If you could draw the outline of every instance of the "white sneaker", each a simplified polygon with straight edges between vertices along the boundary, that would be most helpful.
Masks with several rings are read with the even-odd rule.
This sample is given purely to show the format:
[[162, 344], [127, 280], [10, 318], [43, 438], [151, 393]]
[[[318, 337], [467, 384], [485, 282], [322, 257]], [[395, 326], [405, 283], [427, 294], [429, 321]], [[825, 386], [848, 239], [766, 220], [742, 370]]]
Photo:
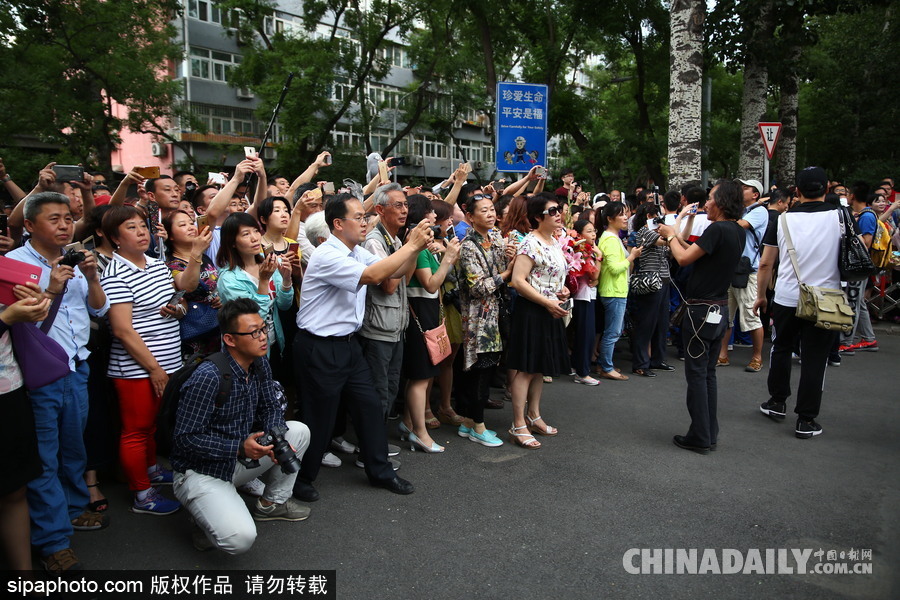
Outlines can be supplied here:
[[341, 466], [342, 462], [340, 458], [330, 452], [326, 452], [323, 457], [321, 462], [322, 466], [336, 468]]
[[238, 487], [239, 491], [241, 491], [255, 497], [261, 497], [265, 490], [265, 485], [258, 477]]
[[347, 454], [351, 454], [357, 451], [357, 447], [354, 445], [348, 442], [342, 437], [337, 437], [331, 440], [331, 446], [333, 450]]
[[595, 386], [599, 384], [599, 380], [598, 380], [588, 375], [584, 377], [579, 377], [577, 375], [574, 379], [574, 382], [580, 384], [591, 386]]

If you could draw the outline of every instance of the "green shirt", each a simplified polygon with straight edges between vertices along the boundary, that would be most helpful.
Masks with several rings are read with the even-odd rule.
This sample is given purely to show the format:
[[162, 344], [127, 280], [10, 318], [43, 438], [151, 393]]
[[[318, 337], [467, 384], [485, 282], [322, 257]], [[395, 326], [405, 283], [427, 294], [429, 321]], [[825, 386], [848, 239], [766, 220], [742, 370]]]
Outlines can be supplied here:
[[[427, 249], [422, 249], [417, 258], [416, 269], [430, 269], [431, 273], [435, 273], [440, 267], [440, 263], [432, 253]], [[415, 297], [438, 298], [438, 292], [431, 294], [425, 290], [415, 274], [414, 273], [408, 284], [409, 294], [410, 297]]]
[[629, 264], [623, 243], [617, 235], [604, 231], [598, 242], [598, 247], [603, 256], [600, 269], [599, 287], [599, 297], [616, 297], [623, 298], [628, 296], [628, 289]]

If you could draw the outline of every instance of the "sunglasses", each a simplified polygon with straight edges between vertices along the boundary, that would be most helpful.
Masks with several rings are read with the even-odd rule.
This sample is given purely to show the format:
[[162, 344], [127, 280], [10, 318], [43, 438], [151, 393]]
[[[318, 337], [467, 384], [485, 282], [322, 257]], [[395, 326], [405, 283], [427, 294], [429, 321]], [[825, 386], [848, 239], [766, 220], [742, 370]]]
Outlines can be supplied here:
[[557, 206], [555, 206], [544, 210], [542, 214], [552, 216], [556, 216], [560, 214], [562, 210]]

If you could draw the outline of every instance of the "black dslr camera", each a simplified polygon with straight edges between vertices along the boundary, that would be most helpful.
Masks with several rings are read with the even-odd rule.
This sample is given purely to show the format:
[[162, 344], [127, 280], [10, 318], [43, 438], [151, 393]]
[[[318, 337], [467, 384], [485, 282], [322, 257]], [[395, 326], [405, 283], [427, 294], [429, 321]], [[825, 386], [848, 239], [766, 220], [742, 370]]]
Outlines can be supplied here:
[[[294, 450], [284, 437], [288, 429], [276, 426], [269, 432], [257, 438], [257, 442], [263, 446], [273, 445], [273, 454], [284, 474], [292, 474], [300, 471], [301, 463], [297, 458]], [[259, 466], [259, 461], [254, 459], [241, 459], [241, 462], [248, 468], [255, 468]]]
[[665, 220], [664, 217], [659, 216], [652, 218], [652, 222], [657, 225], [665, 224], [664, 223]]
[[84, 261], [86, 257], [83, 253], [71, 247], [64, 255], [58, 264], [73, 267], [77, 266], [80, 262]]

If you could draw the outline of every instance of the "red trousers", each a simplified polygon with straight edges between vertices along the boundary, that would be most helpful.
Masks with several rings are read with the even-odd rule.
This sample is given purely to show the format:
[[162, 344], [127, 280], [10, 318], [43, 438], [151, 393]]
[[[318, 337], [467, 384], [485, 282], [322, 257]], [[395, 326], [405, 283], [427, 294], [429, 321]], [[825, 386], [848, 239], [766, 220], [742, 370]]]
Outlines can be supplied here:
[[151, 487], [147, 469], [157, 463], [155, 437], [157, 416], [162, 399], [156, 395], [149, 378], [137, 379], [112, 379], [118, 395], [121, 423], [121, 433], [119, 451], [122, 467], [128, 480], [129, 488], [133, 491], [147, 490]]

